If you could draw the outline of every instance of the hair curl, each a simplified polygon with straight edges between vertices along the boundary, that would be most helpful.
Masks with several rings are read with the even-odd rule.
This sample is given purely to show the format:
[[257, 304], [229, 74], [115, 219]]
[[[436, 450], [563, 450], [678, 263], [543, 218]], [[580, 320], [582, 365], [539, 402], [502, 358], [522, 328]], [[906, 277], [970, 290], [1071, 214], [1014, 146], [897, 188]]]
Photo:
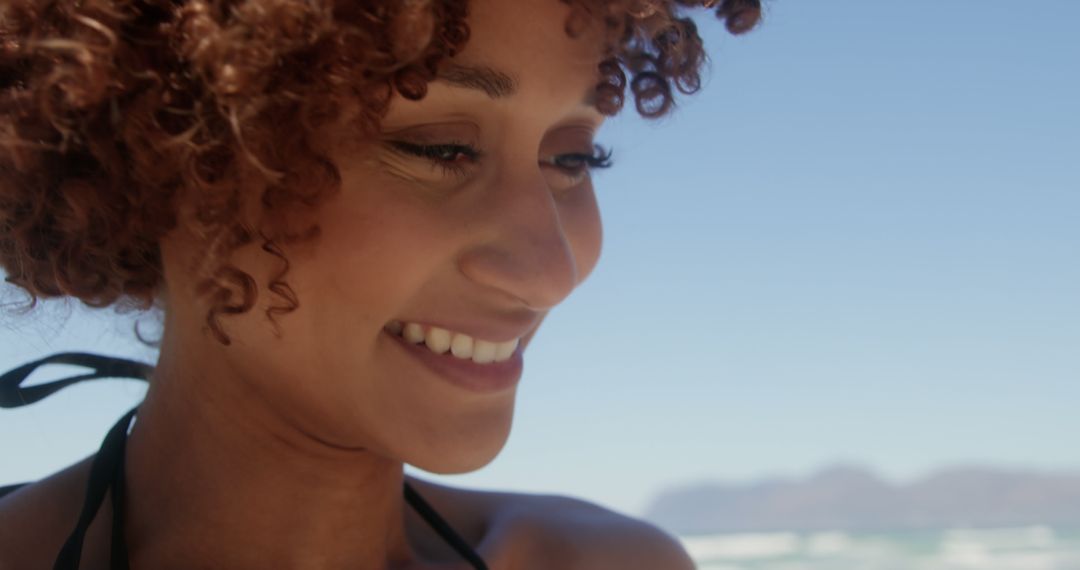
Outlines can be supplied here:
[[[284, 278], [290, 266], [281, 245], [314, 239], [319, 226], [297, 221], [340, 188], [338, 168], [320, 149], [317, 133], [345, 122], [359, 133], [374, 133], [394, 91], [411, 100], [422, 98], [441, 61], [458, 53], [469, 39], [468, 2], [450, 0], [7, 0], [0, 8], [0, 258], [7, 281], [29, 292], [31, 309], [40, 298], [73, 297], [92, 307], [152, 308], [164, 277], [158, 241], [177, 224], [179, 205], [190, 199], [196, 233], [207, 245], [197, 267], [197, 293], [211, 299], [205, 323], [219, 342], [230, 344], [219, 317], [252, 309], [259, 289], [252, 277], [228, 262], [231, 251], [258, 239], [264, 252], [280, 259], [280, 269], [266, 286], [278, 301], [265, 311], [270, 321], [299, 307], [299, 300]], [[750, 30], [760, 18], [760, 0], [561, 0], [573, 7], [565, 29], [572, 38], [599, 22], [606, 37], [605, 59], [599, 64], [596, 107], [607, 116], [621, 110], [629, 87], [638, 113], [651, 119], [666, 114], [673, 105], [675, 91], [686, 95], [698, 91], [705, 52], [693, 21], [681, 15], [682, 8], [708, 7], [736, 34]], [[257, 229], [243, 221], [242, 210], [257, 195], [264, 220]], [[360, 110], [356, 116], [342, 112], [348, 103]]]

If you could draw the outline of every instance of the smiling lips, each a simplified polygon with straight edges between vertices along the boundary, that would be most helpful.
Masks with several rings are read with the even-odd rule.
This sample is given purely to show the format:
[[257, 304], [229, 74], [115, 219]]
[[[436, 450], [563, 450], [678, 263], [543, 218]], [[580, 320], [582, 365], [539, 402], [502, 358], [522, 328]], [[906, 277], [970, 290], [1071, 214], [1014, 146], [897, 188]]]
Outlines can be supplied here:
[[387, 332], [400, 337], [412, 344], [425, 344], [434, 354], [449, 354], [459, 359], [471, 361], [478, 364], [486, 364], [503, 362], [510, 359], [519, 344], [520, 338], [502, 342], [496, 342], [473, 338], [465, 334], [434, 326], [425, 326], [415, 323], [404, 323], [400, 321], [391, 321], [386, 327]]

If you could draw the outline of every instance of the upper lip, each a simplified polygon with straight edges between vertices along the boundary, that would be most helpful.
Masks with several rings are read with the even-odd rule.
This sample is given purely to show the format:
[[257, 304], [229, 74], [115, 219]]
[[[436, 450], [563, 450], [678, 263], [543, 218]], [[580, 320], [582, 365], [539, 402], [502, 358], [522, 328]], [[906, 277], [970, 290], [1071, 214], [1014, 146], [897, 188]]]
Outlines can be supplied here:
[[510, 320], [506, 319], [501, 320], [493, 319], [484, 320], [480, 319], [423, 319], [401, 318], [393, 319], [404, 323], [413, 323], [422, 325], [426, 327], [437, 327], [451, 331], [465, 334], [477, 340], [483, 340], [498, 343], [521, 339], [530, 333], [539, 323], [541, 319], [539, 315], [533, 315], [525, 319]]

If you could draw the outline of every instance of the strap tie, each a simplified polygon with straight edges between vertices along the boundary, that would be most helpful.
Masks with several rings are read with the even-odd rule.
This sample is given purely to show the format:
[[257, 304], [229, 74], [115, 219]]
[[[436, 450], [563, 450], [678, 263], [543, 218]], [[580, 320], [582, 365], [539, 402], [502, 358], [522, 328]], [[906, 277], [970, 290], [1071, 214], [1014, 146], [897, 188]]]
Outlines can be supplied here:
[[[88, 353], [66, 352], [51, 355], [22, 365], [0, 375], [0, 408], [13, 408], [32, 404], [66, 387], [83, 381], [101, 378], [129, 378], [148, 381], [155, 368], [147, 363], [122, 358]], [[93, 369], [93, 372], [26, 387], [20, 386], [37, 368], [48, 364], [65, 364], [82, 366]]]

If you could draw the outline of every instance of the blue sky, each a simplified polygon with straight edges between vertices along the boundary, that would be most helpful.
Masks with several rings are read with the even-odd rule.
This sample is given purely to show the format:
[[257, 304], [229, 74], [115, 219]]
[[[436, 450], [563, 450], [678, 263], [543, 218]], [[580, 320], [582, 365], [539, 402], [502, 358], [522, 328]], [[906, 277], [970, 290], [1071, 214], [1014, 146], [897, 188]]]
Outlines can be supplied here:
[[[605, 252], [594, 275], [549, 318], [528, 353], [513, 435], [501, 456], [478, 473], [444, 478], [451, 484], [577, 495], [632, 513], [641, 513], [651, 495], [665, 486], [706, 479], [744, 480], [766, 475], [803, 475], [837, 461], [862, 463], [902, 481], [939, 466], [971, 463], [1053, 469], [1080, 468], [1073, 435], [1080, 429], [1080, 150], [1080, 41], [1075, 32], [1080, 3], [1058, 0], [1018, 9], [1016, 2], [802, 2], [772, 1], [763, 27], [746, 37], [730, 38], [709, 17], [700, 20], [713, 61], [707, 86], [669, 118], [650, 124], [628, 113], [607, 126], [599, 139], [615, 148], [616, 167], [596, 176], [605, 223]], [[106, 382], [69, 390], [29, 409], [0, 412], [0, 483], [38, 477], [93, 452], [109, 425], [142, 394], [134, 383]], [[76, 349], [150, 357], [130, 341], [130, 322], [77, 309], [65, 324], [60, 316], [0, 323], [0, 361], [12, 365], [55, 350]]]

